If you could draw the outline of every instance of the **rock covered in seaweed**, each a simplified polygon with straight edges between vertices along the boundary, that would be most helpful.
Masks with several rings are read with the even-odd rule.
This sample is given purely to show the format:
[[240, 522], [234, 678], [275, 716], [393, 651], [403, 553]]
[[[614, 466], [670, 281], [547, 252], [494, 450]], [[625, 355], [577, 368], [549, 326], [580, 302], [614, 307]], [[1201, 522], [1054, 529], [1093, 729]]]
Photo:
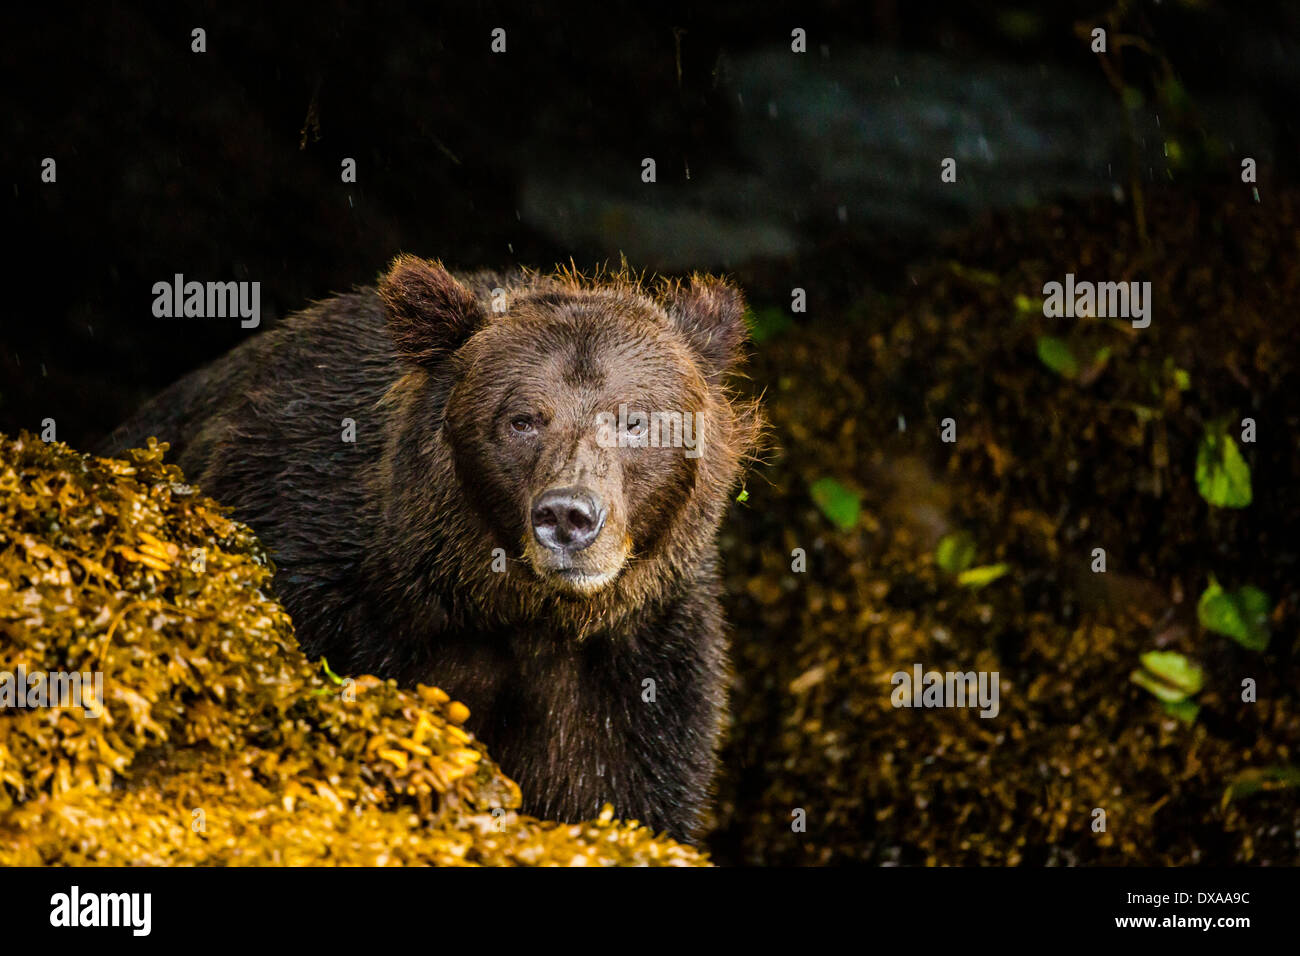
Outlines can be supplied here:
[[102, 700], [96, 700], [89, 678], [80, 706], [8, 707], [0, 717], [0, 864], [436, 864], [541, 865], [604, 864], [701, 865], [700, 853], [605, 812], [594, 821], [567, 826], [519, 815], [520, 790], [461, 725], [467, 709], [433, 686], [407, 691], [369, 676], [341, 682], [300, 654], [286, 612], [265, 592], [273, 572], [257, 540], [163, 461], [165, 444], [132, 451], [122, 460], [97, 458], [25, 435], [0, 442], [0, 670], [48, 681], [55, 673], [102, 674]]

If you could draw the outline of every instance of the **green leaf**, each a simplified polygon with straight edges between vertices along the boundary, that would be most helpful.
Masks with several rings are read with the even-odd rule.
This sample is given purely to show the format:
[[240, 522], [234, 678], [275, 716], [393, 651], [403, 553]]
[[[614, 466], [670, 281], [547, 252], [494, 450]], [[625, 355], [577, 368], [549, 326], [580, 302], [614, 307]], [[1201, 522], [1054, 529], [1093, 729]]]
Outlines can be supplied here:
[[1224, 805], [1237, 798], [1268, 790], [1276, 790], [1300, 786], [1300, 769], [1286, 764], [1263, 768], [1253, 768], [1241, 772], [1228, 787], [1223, 800]]
[[1001, 280], [997, 273], [968, 266], [950, 259], [947, 263], [948, 269], [957, 277], [966, 281], [992, 287], [1000, 284]]
[[742, 488], [736, 499], [737, 503], [744, 503], [748, 501], [749, 496], [747, 490]]
[[824, 515], [842, 531], [852, 530], [857, 522], [860, 509], [860, 499], [833, 478], [825, 477], [819, 479], [810, 486], [811, 496]]
[[1173, 374], [1175, 387], [1180, 391], [1185, 391], [1189, 390], [1191, 386], [1190, 375], [1188, 371], [1182, 368], [1174, 367]]
[[1010, 570], [1009, 565], [1003, 563], [999, 564], [975, 567], [964, 571], [958, 575], [956, 580], [958, 585], [975, 589], [981, 588], [1003, 576]]
[[1195, 476], [1199, 492], [1206, 501], [1217, 507], [1242, 508], [1250, 505], [1252, 499], [1251, 478], [1249, 466], [1240, 453], [1234, 440], [1223, 429], [1207, 430], [1198, 449]]
[[1248, 649], [1262, 651], [1267, 648], [1271, 636], [1267, 618], [1272, 605], [1266, 594], [1258, 588], [1247, 585], [1234, 592], [1226, 592], [1212, 576], [1209, 585], [1198, 601], [1197, 612], [1199, 622], [1207, 629], [1231, 638]]
[[1039, 337], [1037, 341], [1037, 350], [1038, 356], [1043, 363], [1063, 377], [1073, 379], [1079, 374], [1080, 366], [1069, 345], [1062, 339], [1044, 335]]
[[1181, 112], [1187, 110], [1191, 105], [1190, 99], [1184, 87], [1174, 76], [1170, 75], [1158, 82], [1156, 91], [1158, 98], [1166, 104], [1170, 109]]
[[1013, 303], [1018, 318], [1022, 317], [1029, 314], [1040, 313], [1042, 309], [1042, 302], [1033, 300], [1028, 296], [1022, 293], [1018, 293], [1014, 298]]
[[1088, 386], [1097, 380], [1104, 371], [1108, 363], [1112, 351], [1110, 347], [1106, 346], [1095, 351], [1093, 357], [1087, 366], [1081, 370], [1077, 378], [1079, 385]]
[[1174, 702], [1163, 702], [1162, 705], [1165, 712], [1189, 725], [1194, 723], [1199, 713], [1199, 706], [1190, 700], [1185, 699]]
[[326, 658], [322, 656], [321, 663], [323, 668], [327, 676], [336, 684], [340, 685], [344, 683], [344, 679], [334, 673], [330, 667]]
[[1181, 691], [1165, 687], [1159, 680], [1144, 670], [1136, 669], [1130, 673], [1130, 680], [1148, 691], [1162, 701], [1168, 703], [1185, 699], [1186, 694]]
[[750, 329], [751, 337], [755, 343], [759, 343], [767, 340], [794, 326], [793, 320], [783, 309], [771, 306], [755, 311], [747, 309], [743, 315]]
[[1169, 703], [1177, 703], [1199, 692], [1203, 686], [1203, 673], [1200, 667], [1181, 654], [1167, 651], [1152, 651], [1141, 655], [1140, 660], [1144, 668], [1132, 672], [1130, 679], [1163, 701]]
[[1140, 661], [1144, 667], [1167, 685], [1183, 690], [1188, 696], [1197, 693], [1203, 688], [1203, 672], [1199, 665], [1180, 653], [1169, 651], [1150, 651], [1140, 656]]
[[935, 552], [937, 565], [946, 573], [957, 574], [969, 568], [974, 561], [976, 550], [975, 540], [969, 532], [959, 531], [944, 536], [939, 542]]

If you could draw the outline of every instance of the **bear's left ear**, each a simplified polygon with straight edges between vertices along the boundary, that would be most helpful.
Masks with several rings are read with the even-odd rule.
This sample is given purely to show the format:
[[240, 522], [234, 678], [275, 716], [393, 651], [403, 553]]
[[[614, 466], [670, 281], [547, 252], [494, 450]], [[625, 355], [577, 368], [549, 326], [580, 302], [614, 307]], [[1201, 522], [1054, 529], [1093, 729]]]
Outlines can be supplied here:
[[723, 279], [697, 273], [685, 284], [670, 287], [664, 296], [667, 312], [678, 329], [683, 332], [695, 351], [703, 361], [707, 379], [715, 383], [739, 360], [748, 332], [743, 316], [745, 309], [743, 295], [737, 287]]
[[454, 352], [487, 318], [474, 294], [458, 281], [438, 262], [401, 254], [379, 282], [378, 292], [386, 308], [390, 333], [402, 357], [418, 364], [432, 363]]

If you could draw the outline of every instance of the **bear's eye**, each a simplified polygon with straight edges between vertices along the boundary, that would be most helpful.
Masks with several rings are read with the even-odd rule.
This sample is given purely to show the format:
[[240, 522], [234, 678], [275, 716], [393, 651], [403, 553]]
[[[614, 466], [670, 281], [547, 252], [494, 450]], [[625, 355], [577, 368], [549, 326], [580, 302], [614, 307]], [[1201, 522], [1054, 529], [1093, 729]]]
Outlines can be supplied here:
[[528, 415], [517, 415], [510, 420], [511, 427], [514, 432], [521, 434], [526, 434], [534, 432], [537, 428], [532, 417]]
[[626, 431], [630, 437], [640, 437], [646, 434], [648, 430], [648, 425], [644, 416], [638, 416], [630, 418]]

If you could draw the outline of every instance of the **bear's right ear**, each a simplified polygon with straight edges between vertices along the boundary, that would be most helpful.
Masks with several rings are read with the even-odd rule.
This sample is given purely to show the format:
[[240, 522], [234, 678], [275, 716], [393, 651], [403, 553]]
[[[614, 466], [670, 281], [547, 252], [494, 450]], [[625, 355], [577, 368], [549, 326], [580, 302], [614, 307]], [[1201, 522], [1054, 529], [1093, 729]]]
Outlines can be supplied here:
[[485, 321], [486, 316], [475, 296], [438, 262], [401, 254], [379, 282], [378, 292], [386, 308], [390, 333], [401, 357], [418, 364], [431, 363], [452, 353]]
[[671, 318], [703, 361], [707, 379], [716, 383], [739, 360], [748, 332], [744, 317], [745, 305], [742, 293], [735, 285], [721, 278], [695, 273], [686, 284], [666, 282], [665, 290], [666, 307]]

